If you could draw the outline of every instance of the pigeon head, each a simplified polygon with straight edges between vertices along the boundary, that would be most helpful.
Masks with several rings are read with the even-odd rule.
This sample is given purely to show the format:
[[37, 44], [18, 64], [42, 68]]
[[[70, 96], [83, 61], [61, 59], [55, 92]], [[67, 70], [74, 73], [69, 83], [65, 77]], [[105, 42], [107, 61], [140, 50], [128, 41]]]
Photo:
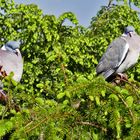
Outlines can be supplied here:
[[17, 53], [20, 46], [20, 42], [18, 41], [8, 41], [2, 48], [3, 50], [7, 50], [14, 53]]
[[135, 30], [133, 26], [128, 26], [124, 28], [124, 32], [126, 35], [130, 33], [135, 32]]

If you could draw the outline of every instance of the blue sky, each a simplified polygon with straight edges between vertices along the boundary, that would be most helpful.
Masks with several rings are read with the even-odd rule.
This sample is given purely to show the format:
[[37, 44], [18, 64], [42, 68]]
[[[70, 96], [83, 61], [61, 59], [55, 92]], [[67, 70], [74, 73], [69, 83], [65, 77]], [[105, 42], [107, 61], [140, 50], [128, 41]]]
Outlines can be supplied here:
[[98, 10], [99, 10], [101, 6], [106, 5], [108, 4], [108, 0], [15, 0], [15, 2], [19, 4], [20, 3], [28, 4], [31, 3], [37, 4], [39, 7], [39, 8], [43, 10], [44, 14], [52, 14], [58, 17], [60, 15], [65, 12], [66, 12], [70, 11], [74, 13], [79, 21], [79, 24], [84, 25], [82, 26], [88, 27], [90, 24], [91, 18], [96, 15]]

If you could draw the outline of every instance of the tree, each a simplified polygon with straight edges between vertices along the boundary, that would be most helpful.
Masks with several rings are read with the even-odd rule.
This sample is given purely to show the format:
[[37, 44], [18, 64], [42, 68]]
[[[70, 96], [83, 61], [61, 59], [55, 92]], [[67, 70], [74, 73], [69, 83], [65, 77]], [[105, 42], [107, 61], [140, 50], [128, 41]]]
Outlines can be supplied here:
[[[55, 139], [103, 139], [129, 139], [131, 138], [138, 139], [140, 135], [139, 120], [139, 73], [139, 64], [132, 70], [128, 72], [130, 78], [129, 81], [117, 86], [113, 86], [111, 83], [107, 83], [102, 77], [96, 77], [95, 68], [100, 57], [108, 45], [113, 39], [121, 34], [125, 26], [131, 24], [136, 28], [138, 33], [140, 32], [139, 23], [139, 18], [137, 12], [131, 9], [128, 4], [112, 6], [110, 7], [104, 7], [98, 12], [96, 17], [93, 17], [89, 28], [86, 28], [79, 26], [78, 21], [73, 13], [69, 12], [64, 13], [57, 18], [53, 15], [43, 15], [42, 11], [34, 4], [27, 5], [21, 4], [16, 6], [13, 0], [0, 0], [1, 13], [0, 16], [1, 24], [0, 28], [1, 32], [1, 45], [10, 40], [22, 39], [22, 43], [21, 47], [24, 60], [24, 72], [21, 83], [17, 83], [11, 79], [12, 75], [8, 76], [3, 80], [4, 84], [4, 89], [7, 93], [9, 98], [6, 105], [0, 104], [1, 109], [0, 114], [1, 118], [0, 123], [0, 137], [10, 139]], [[73, 26], [65, 25], [65, 20], [67, 19], [72, 22]]]

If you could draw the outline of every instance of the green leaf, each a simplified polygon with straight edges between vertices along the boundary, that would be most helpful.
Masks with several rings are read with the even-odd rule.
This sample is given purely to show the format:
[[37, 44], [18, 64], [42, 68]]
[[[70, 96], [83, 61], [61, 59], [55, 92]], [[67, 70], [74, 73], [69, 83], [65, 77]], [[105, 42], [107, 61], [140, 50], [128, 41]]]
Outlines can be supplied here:
[[116, 126], [117, 131], [117, 135], [116, 138], [119, 139], [121, 134], [121, 126], [118, 122]]
[[36, 87], [41, 88], [45, 87], [44, 86], [44, 84], [42, 83], [40, 83], [36, 85]]
[[128, 123], [124, 126], [126, 126], [126, 128], [131, 128], [132, 124]]
[[121, 92], [121, 88], [117, 86], [115, 88], [117, 92]]
[[101, 93], [104, 98], [105, 96], [106, 90], [102, 90]]
[[100, 99], [97, 95], [95, 98], [95, 100], [97, 105], [100, 105]]
[[65, 95], [65, 94], [66, 93], [62, 92], [58, 94], [57, 97], [59, 99], [63, 98]]
[[94, 97], [93, 96], [89, 96], [89, 98], [92, 102], [94, 99]]
[[63, 103], [65, 105], [66, 105], [70, 102], [68, 100], [64, 100]]
[[122, 88], [121, 93], [124, 94], [128, 95], [129, 94], [128, 90], [124, 89], [123, 90]]
[[128, 96], [125, 101], [126, 101], [126, 102], [128, 106], [128, 107], [132, 107], [133, 103], [134, 100], [132, 96]]
[[35, 100], [38, 104], [43, 105], [44, 105], [44, 100], [42, 98], [38, 97], [36, 98], [35, 99]]
[[66, 91], [65, 94], [68, 98], [71, 98], [71, 96], [70, 92]]
[[114, 101], [119, 101], [119, 99], [117, 95], [116, 94], [112, 94], [108, 97], [110, 98], [116, 100]]

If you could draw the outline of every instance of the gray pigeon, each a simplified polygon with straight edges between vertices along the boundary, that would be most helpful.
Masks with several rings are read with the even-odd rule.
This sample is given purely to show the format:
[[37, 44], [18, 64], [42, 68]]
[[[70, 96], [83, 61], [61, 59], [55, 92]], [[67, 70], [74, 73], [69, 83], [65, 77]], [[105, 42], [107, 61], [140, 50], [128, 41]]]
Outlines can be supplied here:
[[[18, 82], [19, 82], [22, 76], [23, 70], [23, 62], [21, 54], [19, 50], [20, 44], [20, 42], [18, 41], [10, 41], [6, 43], [0, 50], [0, 76], [4, 78], [4, 77], [8, 75], [12, 72], [14, 73], [13, 79]], [[2, 101], [7, 102], [8, 98], [8, 97], [5, 93], [5, 91], [3, 91], [3, 84], [1, 80], [0, 81], [0, 101]]]
[[118, 38], [113, 41], [109, 46], [106, 51], [103, 55], [98, 64], [96, 68], [97, 75], [101, 74], [106, 80], [110, 79], [110, 77], [115, 75], [117, 74], [121, 76], [123, 75], [122, 73], [126, 71], [126, 70], [134, 65], [138, 60], [140, 52], [140, 37], [135, 31], [134, 27], [133, 26], [129, 26], [124, 29], [124, 32], [121, 37]]
[[4, 77], [5, 76], [10, 74], [10, 72], [13, 72], [14, 74], [13, 79], [18, 82], [19, 82], [22, 76], [23, 70], [23, 62], [21, 54], [19, 50], [20, 44], [20, 42], [16, 41], [10, 41], [6, 43], [0, 50], [0, 75]]

